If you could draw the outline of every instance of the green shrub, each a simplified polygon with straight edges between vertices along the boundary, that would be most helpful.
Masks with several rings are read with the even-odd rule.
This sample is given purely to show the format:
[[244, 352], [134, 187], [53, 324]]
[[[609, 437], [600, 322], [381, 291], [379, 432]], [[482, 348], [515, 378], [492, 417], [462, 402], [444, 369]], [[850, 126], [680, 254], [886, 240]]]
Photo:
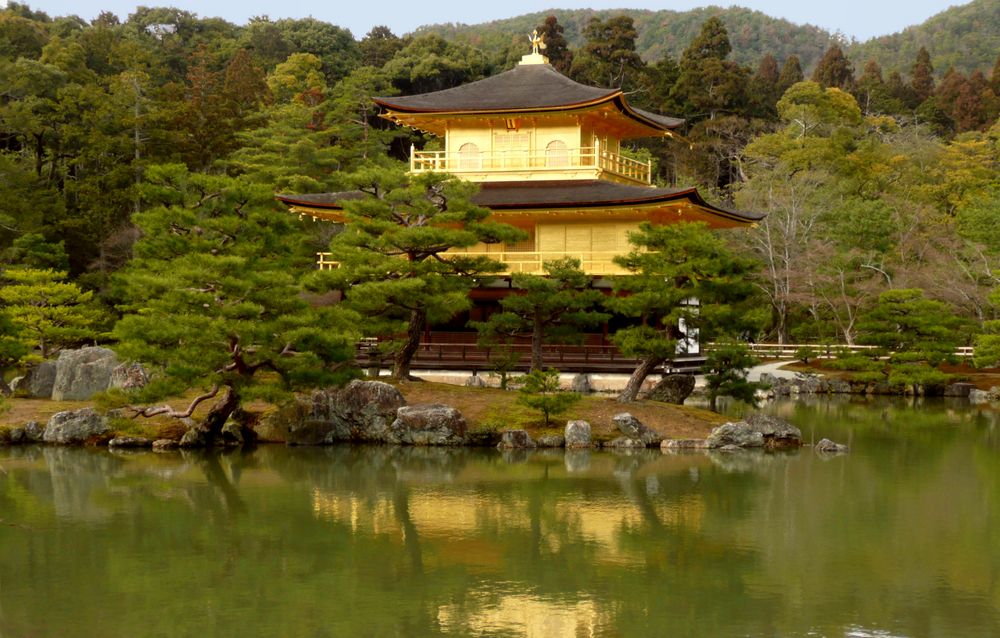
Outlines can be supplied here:
[[563, 392], [559, 390], [559, 371], [552, 368], [546, 370], [535, 370], [521, 378], [523, 385], [519, 390], [518, 402], [525, 406], [541, 411], [545, 426], [549, 425], [551, 416], [564, 412], [581, 399], [580, 394], [573, 392]]

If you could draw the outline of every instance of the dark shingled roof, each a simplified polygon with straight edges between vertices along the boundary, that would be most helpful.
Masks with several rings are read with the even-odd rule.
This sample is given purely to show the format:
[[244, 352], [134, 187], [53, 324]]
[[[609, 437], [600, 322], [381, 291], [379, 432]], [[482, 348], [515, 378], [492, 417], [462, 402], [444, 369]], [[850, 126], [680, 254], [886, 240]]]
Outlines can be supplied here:
[[[530, 182], [489, 182], [480, 184], [480, 191], [472, 198], [476, 204], [495, 210], [514, 209], [549, 209], [611, 206], [616, 205], [640, 205], [660, 203], [686, 199], [713, 212], [738, 221], [751, 222], [762, 219], [764, 214], [735, 211], [711, 205], [702, 198], [695, 188], [677, 189], [668, 189], [626, 185], [604, 180], [550, 180]], [[277, 199], [289, 205], [298, 205], [318, 208], [339, 209], [337, 202], [365, 197], [360, 191], [307, 195], [278, 195]]]
[[377, 97], [373, 100], [383, 107], [399, 112], [413, 113], [500, 112], [527, 112], [540, 110], [563, 109], [612, 100], [616, 100], [623, 111], [658, 128], [670, 129], [682, 125], [685, 120], [656, 114], [629, 106], [620, 89], [611, 89], [592, 87], [577, 82], [563, 75], [547, 64], [522, 64], [510, 70], [488, 78], [445, 90], [402, 97]]
[[540, 109], [575, 105], [596, 101], [614, 96], [619, 90], [590, 87], [569, 79], [547, 64], [520, 65], [510, 70], [488, 78], [445, 90], [402, 97], [375, 97], [376, 102], [394, 110], [410, 112], [514, 110]]

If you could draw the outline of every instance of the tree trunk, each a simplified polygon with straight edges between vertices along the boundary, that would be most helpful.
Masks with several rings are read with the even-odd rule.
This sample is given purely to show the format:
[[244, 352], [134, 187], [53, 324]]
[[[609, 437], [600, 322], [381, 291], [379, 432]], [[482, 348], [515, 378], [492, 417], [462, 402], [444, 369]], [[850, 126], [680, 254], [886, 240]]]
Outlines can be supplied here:
[[655, 368], [663, 362], [663, 359], [658, 357], [647, 357], [642, 359], [630, 377], [625, 387], [617, 399], [618, 402], [626, 403], [636, 400], [639, 391], [646, 378], [652, 373]]
[[531, 341], [531, 353], [532, 357], [531, 366], [531, 371], [542, 370], [544, 365], [542, 348], [543, 344], [543, 327], [541, 319], [537, 314], [534, 320]]
[[419, 347], [421, 337], [426, 325], [426, 312], [422, 310], [411, 310], [410, 317], [407, 329], [407, 340], [395, 356], [392, 376], [393, 380], [406, 380], [411, 378], [410, 369], [412, 359]]
[[12, 390], [5, 380], [0, 376], [0, 394], [4, 397], [10, 397], [12, 394]]
[[230, 386], [226, 386], [222, 395], [210, 409], [203, 421], [197, 426], [205, 432], [205, 438], [208, 445], [210, 445], [220, 436], [222, 429], [226, 422], [232, 414], [239, 406], [239, 397], [237, 392]]

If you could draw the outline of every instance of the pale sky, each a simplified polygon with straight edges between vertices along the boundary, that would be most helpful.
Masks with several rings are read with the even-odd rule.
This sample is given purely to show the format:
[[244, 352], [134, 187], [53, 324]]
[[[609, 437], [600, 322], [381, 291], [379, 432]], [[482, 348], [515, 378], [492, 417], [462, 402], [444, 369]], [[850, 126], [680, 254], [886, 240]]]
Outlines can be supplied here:
[[[421, 25], [444, 22], [477, 23], [541, 11], [551, 11], [558, 15], [558, 8], [614, 9], [622, 7], [655, 10], [668, 9], [681, 11], [713, 3], [681, 0], [563, 0], [554, 6], [528, 0], [507, 0], [503, 2], [475, 2], [468, 4], [435, 0], [381, 0], [369, 3], [340, 0], [299, 0], [293, 4], [261, 0], [154, 0], [142, 3], [148, 6], [172, 6], [190, 11], [202, 17], [220, 17], [241, 25], [253, 16], [268, 15], [273, 19], [311, 16], [350, 29], [358, 39], [375, 25], [386, 24], [398, 35], [406, 34]], [[732, 3], [802, 24], [808, 23], [862, 40], [875, 36], [889, 34], [919, 23], [953, 5], [966, 3], [937, 0], [840, 0], [833, 2], [793, 0], [745, 0]], [[123, 21], [139, 3], [127, 0], [20, 0], [25, 4], [54, 16], [75, 14], [89, 21], [103, 10], [114, 11]]]

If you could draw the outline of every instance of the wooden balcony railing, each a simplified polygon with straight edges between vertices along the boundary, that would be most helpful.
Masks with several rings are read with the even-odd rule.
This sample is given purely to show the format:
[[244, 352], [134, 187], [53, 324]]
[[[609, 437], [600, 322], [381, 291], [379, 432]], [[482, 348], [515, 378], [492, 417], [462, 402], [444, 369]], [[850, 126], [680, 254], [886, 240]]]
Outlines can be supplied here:
[[433, 172], [448, 172], [456, 175], [493, 173], [500, 174], [535, 173], [550, 173], [554, 176], [563, 173], [592, 172], [594, 177], [605, 172], [626, 180], [642, 184], [651, 184], [651, 161], [643, 162], [595, 146], [545, 151], [512, 150], [477, 152], [417, 151], [411, 147], [410, 168], [411, 173]]
[[[627, 274], [625, 270], [613, 262], [613, 258], [619, 253], [611, 251], [560, 251], [540, 252], [471, 251], [467, 252], [444, 253], [444, 258], [450, 254], [461, 256], [488, 257], [503, 263], [507, 266], [496, 275], [508, 275], [516, 273], [535, 274], [544, 274], [543, 263], [566, 257], [578, 259], [584, 272], [590, 275], [598, 276], [620, 274]], [[338, 268], [340, 263], [333, 260], [329, 252], [319, 252], [317, 256], [317, 269], [328, 270]]]

